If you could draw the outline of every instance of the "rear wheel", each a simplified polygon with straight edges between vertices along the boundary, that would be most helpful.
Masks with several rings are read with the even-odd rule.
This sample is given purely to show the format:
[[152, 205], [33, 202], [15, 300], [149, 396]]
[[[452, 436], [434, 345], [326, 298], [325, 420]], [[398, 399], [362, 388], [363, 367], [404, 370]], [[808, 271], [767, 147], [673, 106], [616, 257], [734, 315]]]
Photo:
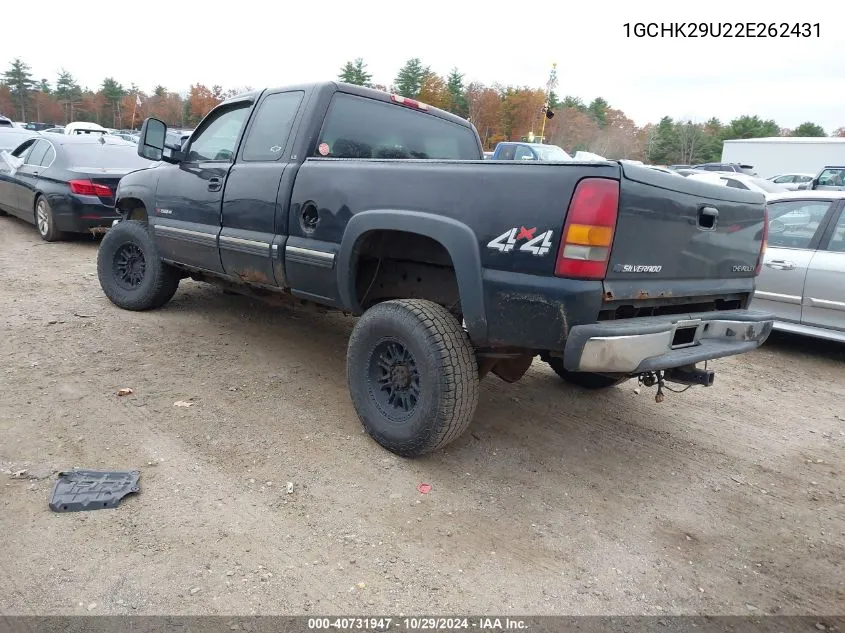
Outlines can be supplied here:
[[44, 241], [51, 242], [57, 241], [62, 238], [62, 233], [56, 227], [55, 220], [51, 205], [44, 196], [39, 196], [36, 201], [35, 210], [35, 216], [36, 224], [39, 234]]
[[629, 377], [623, 377], [609, 376], [586, 372], [574, 372], [566, 370], [563, 366], [563, 360], [559, 357], [548, 356], [543, 359], [553, 370], [558, 376], [568, 383], [590, 390], [598, 390], [612, 387], [622, 383], [630, 379]]
[[437, 450], [460, 436], [470, 423], [478, 402], [479, 378], [473, 346], [457, 319], [445, 308], [431, 301], [402, 299], [380, 303], [367, 310], [355, 325], [349, 343], [347, 358], [347, 379], [354, 406], [365, 429], [381, 446], [401, 456], [414, 457]]
[[171, 299], [177, 290], [180, 279], [178, 271], [161, 261], [152, 238], [145, 223], [134, 221], [122, 221], [110, 229], [102, 240], [98, 251], [97, 266], [100, 285], [107, 297], [116, 305], [124, 309], [138, 311], [158, 308]]

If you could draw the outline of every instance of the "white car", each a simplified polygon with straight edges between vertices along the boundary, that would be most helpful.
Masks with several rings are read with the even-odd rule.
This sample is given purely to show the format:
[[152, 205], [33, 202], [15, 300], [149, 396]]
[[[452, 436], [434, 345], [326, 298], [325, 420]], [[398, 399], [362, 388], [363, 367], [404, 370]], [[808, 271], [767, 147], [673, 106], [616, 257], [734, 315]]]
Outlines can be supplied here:
[[64, 134], [68, 135], [81, 134], [107, 134], [108, 130], [104, 127], [92, 122], [72, 122], [64, 127]]
[[755, 191], [763, 194], [776, 193], [782, 193], [788, 191], [783, 187], [764, 179], [736, 172], [704, 172], [696, 174], [692, 174], [686, 177], [690, 180], [705, 182], [741, 189]]
[[770, 177], [767, 180], [773, 183], [781, 186], [788, 190], [793, 191], [798, 190], [800, 185], [811, 182], [815, 176], [815, 174], [802, 173], [789, 173]]
[[644, 165], [650, 169], [677, 176], [682, 177], [682, 174], [680, 174], [676, 171], [664, 167], [652, 165]]
[[[688, 179], [753, 191], [761, 193], [766, 197], [767, 201], [787, 192], [784, 188], [767, 180], [734, 172], [707, 172], [688, 176]], [[775, 218], [770, 218], [769, 225], [770, 233], [782, 233], [786, 230], [806, 227], [812, 220], [811, 216], [805, 211], [799, 209]]]

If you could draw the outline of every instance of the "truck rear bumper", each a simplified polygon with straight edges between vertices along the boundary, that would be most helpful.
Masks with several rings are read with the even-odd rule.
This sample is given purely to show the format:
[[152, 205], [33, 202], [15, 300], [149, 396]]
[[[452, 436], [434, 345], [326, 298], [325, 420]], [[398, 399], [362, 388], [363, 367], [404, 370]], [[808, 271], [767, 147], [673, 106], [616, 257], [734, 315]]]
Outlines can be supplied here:
[[745, 310], [623, 319], [571, 327], [564, 351], [564, 367], [570, 371], [633, 374], [679, 367], [717, 358], [748, 352], [762, 345], [771, 333], [773, 325], [773, 315], [761, 311]]

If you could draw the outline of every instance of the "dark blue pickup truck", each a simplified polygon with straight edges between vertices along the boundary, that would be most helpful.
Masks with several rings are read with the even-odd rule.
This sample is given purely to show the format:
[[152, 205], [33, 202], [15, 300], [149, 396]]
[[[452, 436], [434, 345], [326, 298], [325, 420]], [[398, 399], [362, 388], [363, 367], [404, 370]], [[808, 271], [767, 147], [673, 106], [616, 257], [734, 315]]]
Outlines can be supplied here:
[[145, 120], [137, 152], [158, 164], [122, 177], [115, 197], [120, 217], [102, 241], [98, 256], [99, 281], [110, 301], [127, 310], [160, 308], [174, 296], [181, 279], [192, 278], [256, 296], [308, 300], [359, 316], [347, 348], [347, 377], [353, 404], [366, 430], [384, 447], [403, 456], [416, 456], [440, 448], [460, 435], [472, 419], [479, 396], [479, 380], [490, 372], [511, 383], [521, 378], [538, 355], [563, 379], [585, 388], [606, 388], [633, 377], [661, 391], [664, 381], [710, 386], [714, 373], [695, 364], [752, 350], [765, 341], [772, 327], [771, 315], [748, 310], [766, 241], [767, 222], [763, 197], [753, 192], [700, 183], [617, 162], [567, 163], [484, 161], [478, 134], [468, 121], [409, 99], [355, 86], [330, 82], [252, 92], [227, 100], [210, 112], [183, 146], [166, 144], [166, 125], [153, 118]]

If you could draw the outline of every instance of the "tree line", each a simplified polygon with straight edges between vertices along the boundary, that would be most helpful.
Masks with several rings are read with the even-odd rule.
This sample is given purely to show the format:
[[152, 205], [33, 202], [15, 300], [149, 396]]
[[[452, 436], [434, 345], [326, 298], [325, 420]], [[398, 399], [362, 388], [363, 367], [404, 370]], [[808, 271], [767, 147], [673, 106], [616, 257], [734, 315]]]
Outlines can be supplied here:
[[[375, 84], [363, 58], [352, 59], [342, 66], [338, 75], [338, 80], [402, 95], [448, 111], [471, 121], [478, 131], [485, 149], [490, 150], [500, 141], [539, 139], [560, 146], [570, 153], [588, 151], [610, 158], [627, 158], [657, 164], [690, 164], [720, 160], [723, 140], [772, 136], [826, 136], [825, 129], [809, 121], [791, 130], [756, 115], [744, 115], [725, 123], [714, 117], [702, 123], [666, 115], [656, 123], [638, 126], [620, 109], [612, 107], [602, 96], [586, 102], [574, 95], [561, 96], [544, 88], [468, 82], [456, 67], [444, 76], [435, 72], [418, 57], [408, 60], [398, 71], [391, 85]], [[61, 68], [53, 84], [46, 78], [36, 81], [32, 76], [30, 67], [20, 58], [15, 58], [2, 76], [0, 87], [0, 112], [16, 120], [65, 124], [71, 121], [92, 121], [108, 127], [135, 130], [146, 116], [154, 116], [175, 127], [193, 127], [223, 99], [251, 88], [227, 89], [220, 86], [191, 85], [187, 92], [173, 92], [159, 85], [148, 95], [133, 83], [126, 87], [112, 77], [105, 78], [98, 89], [82, 88], [70, 72]], [[833, 131], [833, 136], [845, 136], [845, 126]], [[547, 103], [554, 116], [548, 120], [544, 110]]]
[[112, 77], [105, 78], [98, 89], [83, 88], [69, 71], [61, 68], [53, 84], [46, 78], [34, 80], [29, 66], [19, 58], [15, 58], [0, 80], [0, 113], [17, 121], [32, 121], [64, 125], [72, 121], [86, 121], [117, 129], [138, 129], [146, 116], [154, 116], [175, 127], [193, 127], [215, 106], [223, 100], [251, 88], [225, 90], [219, 85], [208, 87], [199, 83], [191, 85], [186, 93], [173, 92], [158, 84], [149, 95], [133, 83], [126, 87]]

